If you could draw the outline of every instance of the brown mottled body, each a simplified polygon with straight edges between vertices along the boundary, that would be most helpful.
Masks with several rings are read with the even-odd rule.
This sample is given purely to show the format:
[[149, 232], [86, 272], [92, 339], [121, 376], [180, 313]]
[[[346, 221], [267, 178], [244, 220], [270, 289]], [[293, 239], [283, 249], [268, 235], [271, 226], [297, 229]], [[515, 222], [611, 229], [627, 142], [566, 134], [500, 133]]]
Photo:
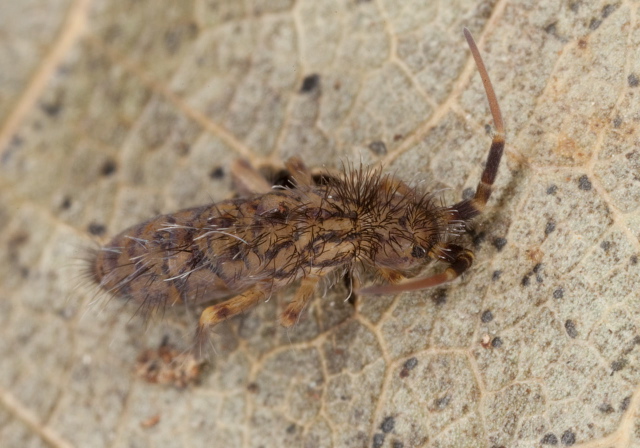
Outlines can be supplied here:
[[[280, 321], [285, 326], [294, 325], [322, 277], [337, 270], [348, 270], [356, 263], [372, 267], [388, 284], [361, 289], [361, 293], [392, 293], [425, 288], [453, 280], [469, 268], [473, 261], [473, 252], [451, 242], [466, 229], [466, 223], [481, 213], [490, 197], [504, 147], [503, 123], [496, 97], [476, 46], [466, 28], [465, 34], [483, 81], [497, 131], [493, 139], [485, 168], [474, 197], [448, 207], [437, 206], [429, 193], [417, 191], [398, 179], [367, 168], [347, 169], [340, 178], [328, 178], [321, 186], [315, 184], [310, 173], [301, 160], [293, 158], [286, 165], [296, 181], [296, 187], [271, 190], [267, 182], [247, 163], [238, 162], [233, 166], [241, 188], [248, 196], [157, 217], [128, 229], [117, 236], [97, 254], [90, 267], [93, 277], [101, 288], [140, 304], [143, 312], [177, 303], [195, 304], [224, 298], [228, 299], [205, 309], [200, 318], [196, 340], [201, 348], [210, 327], [269, 298], [273, 292], [294, 281], [302, 280], [298, 291], [281, 316]], [[434, 276], [403, 281], [415, 274], [432, 258], [449, 264], [445, 271]]]
[[[455, 232], [455, 228], [446, 223], [447, 211], [434, 206], [429, 195], [418, 196], [400, 180], [365, 170], [357, 170], [343, 179], [336, 179], [323, 186], [306, 185], [184, 210], [170, 215], [162, 215], [126, 230], [115, 237], [95, 258], [93, 269], [95, 279], [102, 288], [140, 303], [147, 309], [178, 303], [199, 303], [240, 294], [250, 289], [268, 297], [272, 291], [301, 278], [318, 279], [338, 268], [348, 267], [357, 261], [408, 274], [414, 268], [411, 253], [417, 243], [427, 252], [444, 237], [445, 232]], [[217, 310], [219, 320], [237, 313], [224, 303]], [[290, 325], [298, 318], [290, 309], [283, 322]]]

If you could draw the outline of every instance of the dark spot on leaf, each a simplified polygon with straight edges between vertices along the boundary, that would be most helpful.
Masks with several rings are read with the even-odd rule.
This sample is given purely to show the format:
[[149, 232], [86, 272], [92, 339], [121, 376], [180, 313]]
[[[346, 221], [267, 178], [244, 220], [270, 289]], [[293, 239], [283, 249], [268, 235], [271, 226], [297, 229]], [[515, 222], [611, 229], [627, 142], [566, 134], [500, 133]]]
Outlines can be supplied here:
[[491, 311], [489, 310], [487, 310], [483, 312], [481, 316], [481, 320], [483, 323], [487, 323], [492, 321], [494, 317]]
[[503, 342], [501, 338], [499, 337], [495, 337], [491, 342], [492, 347], [496, 348], [500, 348], [503, 344]]
[[492, 277], [492, 281], [495, 281], [499, 279], [502, 273], [502, 271], [501, 270], [497, 270], [493, 272]]
[[628, 363], [628, 361], [627, 360], [623, 358], [612, 362], [611, 367], [612, 373], [615, 372], [622, 370]]
[[521, 285], [524, 287], [527, 287], [530, 283], [530, 275], [528, 274], [523, 277], [521, 281]]
[[589, 25], [589, 29], [593, 31], [594, 30], [595, 30], [601, 25], [602, 21], [602, 20], [593, 18], [595, 19], [592, 19]]
[[545, 234], [548, 235], [552, 233], [556, 228], [556, 226], [555, 222], [551, 221], [548, 221], [545, 228]]
[[587, 175], [583, 175], [578, 179], [579, 185], [579, 189], [587, 191], [591, 190], [592, 186], [592, 185]]
[[386, 144], [382, 141], [377, 140], [369, 144], [369, 149], [375, 154], [379, 156], [381, 156], [387, 154], [387, 149]]
[[614, 128], [618, 128], [620, 127], [622, 123], [622, 119], [620, 117], [616, 117], [615, 119], [614, 117], [613, 124]]
[[307, 93], [312, 91], [318, 88], [320, 81], [320, 76], [317, 74], [312, 74], [307, 76], [303, 80], [302, 85], [300, 91], [302, 93]]
[[385, 435], [380, 433], [376, 433], [373, 438], [373, 442], [372, 447], [375, 448], [380, 448], [383, 446], [385, 438]]
[[615, 410], [609, 403], [603, 403], [598, 406], [598, 410], [602, 413], [606, 414], [610, 414], [616, 411]]
[[218, 166], [219, 167], [215, 167], [210, 171], [209, 176], [212, 179], [220, 179], [224, 177], [225, 173], [224, 169], [222, 167]]
[[467, 188], [463, 190], [462, 195], [462, 199], [464, 200], [468, 200], [473, 198], [475, 194], [475, 190], [472, 188]]
[[604, 18], [606, 18], [617, 9], [618, 6], [613, 4], [609, 4], [605, 6], [604, 6], [602, 10], [601, 15]]
[[93, 235], [99, 236], [104, 234], [106, 232], [106, 228], [104, 225], [97, 223], [91, 223], [88, 227], [88, 231]]
[[628, 82], [629, 86], [633, 88], [638, 86], [640, 84], [640, 80], [638, 78], [635, 74], [630, 74], [628, 77]]
[[570, 430], [567, 430], [562, 434], [561, 439], [562, 444], [566, 446], [571, 446], [575, 444], [576, 438], [575, 434]]
[[61, 209], [66, 210], [70, 208], [72, 203], [72, 199], [67, 196], [65, 196], [62, 201], [61, 205], [60, 206]]
[[41, 108], [48, 116], [53, 117], [57, 116], [62, 108], [62, 103], [58, 100], [59, 101], [49, 102], [45, 102], [39, 104]]
[[384, 419], [380, 427], [380, 428], [384, 433], [388, 433], [392, 431], [393, 430], [395, 425], [395, 421], [394, 417], [389, 416]]
[[447, 407], [451, 400], [451, 396], [448, 394], [443, 397], [436, 399], [434, 404], [435, 404], [436, 409], [441, 410]]
[[611, 242], [609, 241], [602, 241], [600, 245], [600, 246], [605, 252], [609, 250], [611, 246]]
[[433, 299], [436, 305], [443, 305], [446, 303], [447, 299], [447, 292], [445, 289], [441, 289], [436, 292], [436, 293]]
[[564, 294], [564, 292], [563, 288], [558, 288], [553, 292], [553, 296], [555, 299], [559, 299], [563, 298]]
[[551, 433], [549, 433], [544, 435], [541, 441], [541, 444], [546, 445], [556, 445], [558, 444], [558, 440], [556, 436]]
[[577, 338], [578, 334], [574, 321], [570, 319], [569, 319], [565, 321], [565, 329], [569, 337], [573, 338]]
[[498, 237], [493, 240], [493, 244], [495, 248], [496, 247], [497, 250], [500, 251], [506, 246], [507, 242], [508, 241], [504, 238]]
[[481, 243], [485, 241], [486, 237], [486, 233], [485, 232], [481, 232], [473, 236], [472, 243], [475, 247], [478, 247]]
[[403, 368], [409, 371], [413, 369], [417, 366], [418, 362], [417, 358], [413, 357], [411, 358], [410, 358], [403, 364]]
[[630, 257], [630, 261], [631, 265], [636, 265], [638, 262], [638, 257], [637, 255], [633, 255]]
[[555, 36], [557, 32], [557, 25], [556, 27], [557, 22], [554, 22], [544, 27], [544, 31], [547, 33]]
[[103, 165], [101, 169], [101, 175], [107, 177], [111, 175], [117, 171], [117, 165], [115, 161], [111, 160], [107, 160]]
[[620, 405], [620, 411], [623, 412], [627, 410], [631, 401], [632, 396], [626, 396], [622, 401]]
[[559, 188], [555, 185], [552, 185], [548, 187], [546, 191], [547, 194], [552, 195], [556, 193], [558, 189]]

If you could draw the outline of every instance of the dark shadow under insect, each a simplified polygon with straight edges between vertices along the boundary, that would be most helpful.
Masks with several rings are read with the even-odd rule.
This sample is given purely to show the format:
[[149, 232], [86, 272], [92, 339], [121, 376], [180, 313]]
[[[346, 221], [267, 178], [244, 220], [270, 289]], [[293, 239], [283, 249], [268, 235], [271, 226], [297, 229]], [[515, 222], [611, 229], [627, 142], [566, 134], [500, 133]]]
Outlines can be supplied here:
[[[356, 263], [372, 269], [387, 283], [360, 289], [359, 294], [387, 294], [432, 287], [455, 279], [468, 269], [473, 261], [473, 252], [455, 243], [456, 237], [465, 232], [466, 224], [483, 211], [490, 197], [504, 147], [504, 128], [497, 100], [477, 48], [469, 32], [465, 28], [465, 35], [483, 81], [496, 128], [486, 165], [474, 195], [451, 206], [438, 205], [432, 194], [411, 188], [401, 180], [371, 167], [346, 167], [341, 176], [315, 178], [300, 159], [293, 158], [286, 162], [286, 168], [293, 178], [293, 184], [285, 180], [285, 186], [274, 187], [246, 162], [237, 160], [231, 168], [241, 197], [156, 217], [123, 231], [97, 253], [90, 265], [92, 277], [102, 289], [138, 303], [144, 312], [178, 303], [195, 304], [221, 299], [227, 299], [206, 308], [201, 314], [196, 335], [196, 354], [200, 354], [211, 327], [266, 300], [277, 290], [295, 281], [301, 282], [297, 292], [280, 316], [280, 323], [286, 327], [294, 324], [313, 295], [320, 281], [328, 275], [349, 271]], [[430, 277], [405, 280], [416, 275], [429, 261], [436, 259], [449, 265], [443, 272]]]

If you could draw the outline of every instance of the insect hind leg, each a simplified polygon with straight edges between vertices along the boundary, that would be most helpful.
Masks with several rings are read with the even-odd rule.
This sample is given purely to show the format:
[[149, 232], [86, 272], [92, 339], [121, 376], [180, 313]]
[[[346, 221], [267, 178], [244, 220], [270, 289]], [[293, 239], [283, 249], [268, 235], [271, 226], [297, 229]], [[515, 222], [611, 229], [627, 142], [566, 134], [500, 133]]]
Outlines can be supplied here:
[[209, 339], [210, 329], [217, 324], [225, 320], [251, 308], [256, 305], [259, 301], [268, 299], [269, 289], [262, 284], [258, 284], [241, 294], [215, 305], [207, 307], [201, 314], [196, 332], [194, 352], [197, 358], [202, 359], [205, 352], [204, 348]]

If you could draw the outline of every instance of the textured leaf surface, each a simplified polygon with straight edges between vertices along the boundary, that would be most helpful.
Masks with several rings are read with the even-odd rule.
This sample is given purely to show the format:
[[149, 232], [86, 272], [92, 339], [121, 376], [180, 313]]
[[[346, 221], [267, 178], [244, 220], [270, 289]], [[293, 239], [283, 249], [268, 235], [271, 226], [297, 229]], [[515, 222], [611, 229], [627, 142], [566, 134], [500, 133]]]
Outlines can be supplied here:
[[[640, 377], [640, 130], [640, 32], [636, 2], [479, 2], [193, 0], [184, 2], [69, 0], [29, 0], [0, 6], [0, 30], [5, 47], [0, 56], [0, 432], [3, 446], [180, 447], [212, 446], [417, 447], [633, 446], [640, 443], [639, 391]], [[293, 289], [216, 329], [216, 353], [200, 385], [181, 390], [147, 384], [132, 375], [136, 354], [168, 337], [174, 345], [187, 347], [198, 310], [171, 309], [146, 327], [134, 315], [135, 307], [95, 298], [95, 291], [80, 282], [82, 249], [152, 215], [232, 196], [228, 167], [239, 156], [257, 165], [277, 165], [295, 153], [313, 167], [339, 168], [343, 161], [382, 164], [402, 177], [439, 189], [450, 204], [477, 183], [488, 150], [490, 118], [483, 89], [460, 30], [466, 25], [475, 34], [500, 100], [507, 127], [507, 151], [487, 213], [477, 221], [468, 242], [477, 254], [471, 272], [447, 288], [346, 303], [347, 290], [339, 285], [313, 301], [303, 321], [288, 331], [275, 324], [278, 311], [292, 295]]]

